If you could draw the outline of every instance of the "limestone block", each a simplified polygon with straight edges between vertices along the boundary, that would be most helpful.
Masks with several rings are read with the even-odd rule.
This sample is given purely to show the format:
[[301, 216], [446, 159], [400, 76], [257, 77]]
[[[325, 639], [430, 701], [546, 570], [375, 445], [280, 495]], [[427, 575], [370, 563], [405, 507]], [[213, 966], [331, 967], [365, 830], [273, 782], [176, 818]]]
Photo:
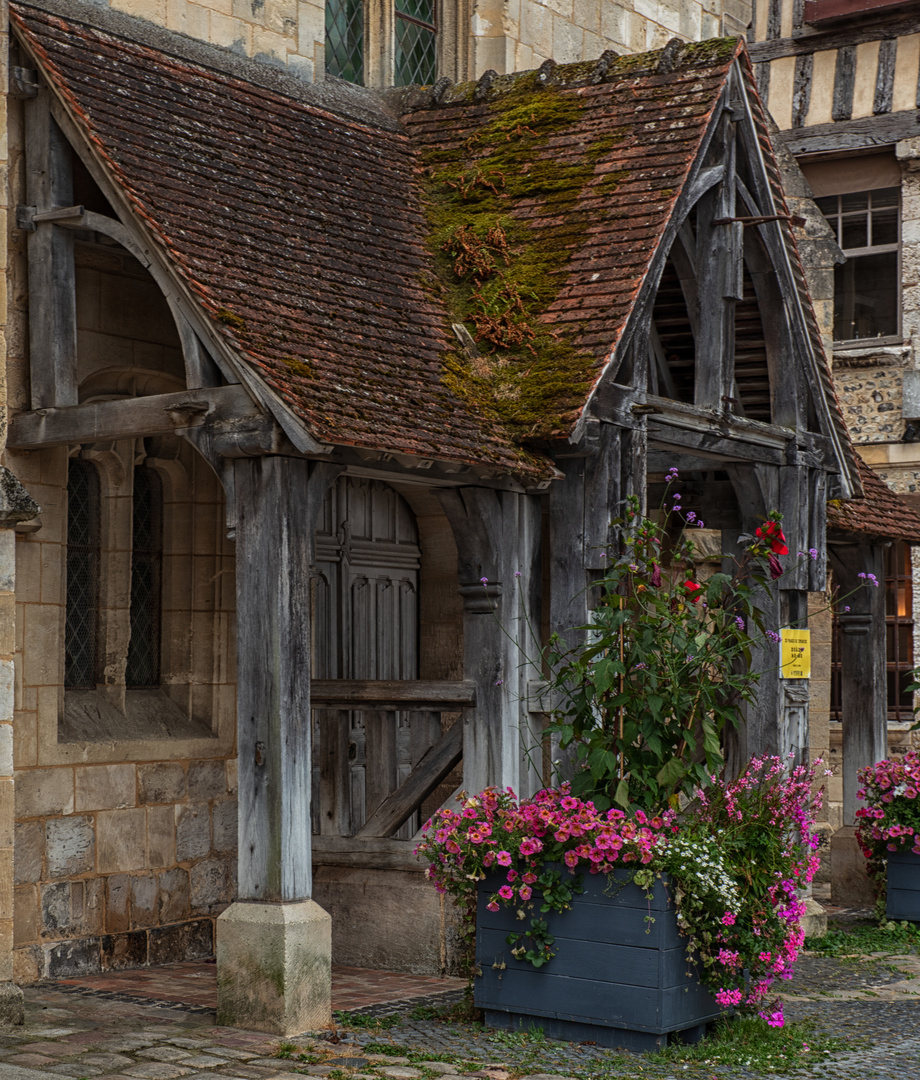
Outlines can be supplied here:
[[82, 767], [75, 769], [75, 807], [77, 811], [116, 809], [134, 806], [136, 802], [136, 773], [135, 766], [130, 764]]
[[235, 887], [229, 859], [207, 859], [190, 868], [190, 898], [192, 910], [196, 913], [203, 913], [216, 906], [229, 903], [233, 898]]
[[69, 768], [26, 769], [20, 772], [16, 776], [15, 795], [16, 815], [18, 819], [42, 816], [72, 814], [74, 809], [74, 792], [73, 771]]
[[148, 865], [152, 868], [171, 866], [176, 860], [175, 825], [175, 810], [172, 805], [147, 808], [147, 829]]
[[199, 803], [175, 807], [176, 833], [176, 858], [178, 862], [199, 859], [207, 856], [210, 850], [210, 818], [208, 805]]
[[188, 770], [187, 783], [189, 800], [205, 801], [221, 797], [226, 794], [226, 768], [223, 760], [207, 760], [190, 762]]
[[157, 878], [152, 875], [139, 875], [131, 877], [131, 928], [149, 927], [158, 924], [158, 897]]
[[874, 891], [867, 872], [864, 858], [856, 840], [855, 827], [845, 826], [834, 833], [830, 840], [831, 860], [831, 901], [835, 906], [871, 908], [875, 903]]
[[48, 949], [46, 959], [48, 978], [63, 978], [74, 976], [99, 973], [101, 969], [100, 938], [85, 938], [79, 940], [63, 942]]
[[284, 1036], [327, 1027], [331, 1024], [331, 918], [313, 900], [285, 904], [235, 903], [218, 918], [216, 926], [218, 997], [217, 1024], [265, 1030]]
[[36, 882], [41, 880], [44, 856], [45, 830], [42, 822], [26, 822], [15, 824], [14, 882], [18, 884]]
[[213, 956], [213, 919], [201, 919], [170, 926], [153, 928], [148, 932], [149, 964], [159, 964], [182, 960], [192, 960]]
[[181, 867], [176, 867], [158, 875], [159, 897], [159, 923], [177, 922], [190, 916], [190, 893], [189, 872]]
[[35, 885], [18, 886], [14, 891], [14, 940], [17, 945], [26, 944], [37, 940], [40, 932], [40, 926], [38, 900], [38, 889]]
[[222, 852], [236, 852], [238, 840], [238, 804], [236, 799], [228, 799], [223, 801], [215, 803], [212, 808], [212, 846], [215, 851]]
[[34, 983], [43, 977], [43, 952], [41, 946], [35, 945], [14, 950], [13, 965], [14, 977], [17, 983], [24, 984]]
[[146, 865], [146, 815], [143, 808], [104, 811], [97, 814], [97, 846], [98, 870], [103, 873], [143, 869]]
[[14, 780], [10, 777], [0, 778], [0, 848], [13, 847], [14, 841], [15, 815], [14, 810]]
[[187, 793], [185, 770], [182, 764], [175, 762], [162, 762], [138, 766], [138, 800], [140, 804], [163, 803], [174, 803], [184, 801]]
[[25, 1020], [24, 1001], [22, 990], [14, 982], [7, 980], [0, 983], [0, 1024], [6, 1027], [23, 1025]]
[[235, 757], [226, 761], [227, 785], [227, 790], [230, 795], [236, 795], [238, 786], [238, 761]]
[[[13, 729], [11, 723], [0, 723], [0, 778], [13, 777]], [[0, 686], [0, 697], [7, 698], [10, 709], [9, 717], [12, 717], [12, 679], [11, 677], [7, 687], [9, 694]], [[10, 664], [10, 675], [12, 675], [12, 664]], [[0, 666], [5, 665], [7, 662], [0, 662]], [[4, 676], [0, 674], [0, 681]]]
[[130, 876], [126, 874], [116, 874], [103, 879], [105, 883], [105, 919], [104, 928], [110, 934], [129, 929], [130, 922], [129, 905], [130, 901], [131, 881]]
[[141, 930], [115, 935], [107, 935], [101, 938], [101, 963], [103, 971], [137, 968], [146, 964], [148, 957], [148, 940], [146, 931]]
[[40, 886], [40, 898], [42, 918], [42, 935], [54, 937], [69, 933], [73, 930], [73, 923], [71, 903], [71, 882], [65, 881]]
[[70, 816], [50, 819], [46, 823], [46, 874], [48, 878], [71, 876], [91, 871], [95, 868], [95, 835], [92, 816]]

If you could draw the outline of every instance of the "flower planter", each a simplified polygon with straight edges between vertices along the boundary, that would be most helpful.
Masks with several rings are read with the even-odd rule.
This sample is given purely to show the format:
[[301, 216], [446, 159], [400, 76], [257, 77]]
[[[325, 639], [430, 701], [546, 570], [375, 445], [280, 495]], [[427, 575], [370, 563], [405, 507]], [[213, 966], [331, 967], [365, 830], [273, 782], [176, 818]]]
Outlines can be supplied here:
[[887, 890], [886, 915], [889, 920], [920, 922], [920, 855], [910, 851], [887, 854]]
[[476, 958], [481, 975], [474, 980], [474, 1004], [484, 1010], [487, 1025], [517, 1029], [538, 1026], [549, 1037], [571, 1041], [591, 1040], [602, 1046], [651, 1051], [667, 1043], [669, 1033], [682, 1033], [683, 1042], [696, 1042], [704, 1035], [706, 1025], [723, 1012], [688, 964], [685, 938], [681, 935], [664, 880], [657, 880], [650, 901], [640, 887], [628, 882], [629, 872], [620, 869], [610, 877], [622, 887], [610, 887], [607, 876], [584, 874], [584, 892], [574, 897], [571, 910], [546, 915], [555, 942], [553, 959], [539, 969], [513, 957], [505, 936], [519, 932], [530, 923], [517, 920], [515, 908], [502, 906], [497, 912], [489, 912], [486, 903], [501, 883], [494, 879], [480, 884], [477, 909]]

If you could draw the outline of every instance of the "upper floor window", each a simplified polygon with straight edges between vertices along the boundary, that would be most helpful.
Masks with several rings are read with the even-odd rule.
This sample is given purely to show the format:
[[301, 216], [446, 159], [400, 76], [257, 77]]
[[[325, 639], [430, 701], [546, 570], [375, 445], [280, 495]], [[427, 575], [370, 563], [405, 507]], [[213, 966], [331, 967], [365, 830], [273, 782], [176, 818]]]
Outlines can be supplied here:
[[895, 336], [899, 331], [899, 286], [900, 192], [897, 186], [820, 197], [816, 200], [846, 257], [846, 262], [835, 267], [834, 339], [844, 341]]
[[348, 81], [361, 84], [430, 85], [437, 79], [437, 23], [436, 0], [326, 0], [325, 14], [326, 40], [326, 71]]

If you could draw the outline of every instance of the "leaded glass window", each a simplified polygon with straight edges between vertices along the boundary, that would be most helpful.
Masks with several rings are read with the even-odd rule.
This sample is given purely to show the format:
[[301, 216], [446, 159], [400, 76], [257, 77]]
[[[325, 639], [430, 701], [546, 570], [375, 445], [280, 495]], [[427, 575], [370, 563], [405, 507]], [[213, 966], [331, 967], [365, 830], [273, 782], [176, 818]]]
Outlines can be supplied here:
[[327, 0], [325, 10], [325, 64], [327, 73], [334, 75], [353, 83], [364, 84], [364, 0]]
[[163, 549], [162, 518], [162, 489], [155, 471], [139, 465], [134, 471], [130, 619], [130, 637], [125, 678], [127, 689], [159, 686], [160, 677], [161, 572]]
[[98, 681], [100, 522], [100, 497], [98, 472], [91, 463], [74, 458], [69, 464], [67, 510], [65, 657], [65, 687], [72, 689], [95, 689]]
[[435, 8], [435, 0], [395, 0], [395, 61], [394, 82], [396, 86], [414, 85], [430, 85], [436, 81], [437, 64]]

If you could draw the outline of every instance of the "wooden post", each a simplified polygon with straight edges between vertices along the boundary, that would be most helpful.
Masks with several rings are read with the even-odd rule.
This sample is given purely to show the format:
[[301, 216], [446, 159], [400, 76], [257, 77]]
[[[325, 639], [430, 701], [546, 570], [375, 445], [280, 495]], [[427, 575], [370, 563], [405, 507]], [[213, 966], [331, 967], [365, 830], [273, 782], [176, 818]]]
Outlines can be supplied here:
[[464, 677], [476, 682], [477, 702], [465, 719], [464, 758], [464, 787], [472, 793], [488, 786], [512, 787], [519, 796], [531, 794], [541, 785], [541, 733], [534, 731], [527, 705], [527, 679], [539, 676], [539, 668], [532, 666], [539, 656], [537, 594], [539, 579], [540, 508], [538, 498], [514, 492], [472, 487], [439, 492], [457, 543], [460, 593], [464, 601]]
[[[73, 233], [50, 222], [36, 224], [28, 234], [28, 261], [31, 403], [32, 409], [74, 405], [78, 403], [76, 362], [77, 358], [74, 246]], [[48, 88], [42, 88], [25, 105], [26, 153], [26, 195], [29, 206], [40, 212], [71, 205], [73, 201], [71, 148], [50, 115]]]
[[239, 843], [238, 900], [217, 920], [218, 1023], [260, 1028], [285, 1035], [328, 1024], [331, 1016], [331, 929], [329, 916], [312, 901], [310, 668], [311, 664], [311, 580], [315, 524], [324, 494], [340, 470], [328, 464], [277, 456], [236, 459], [234, 463], [236, 502], [238, 683]]
[[[882, 547], [869, 544], [835, 545], [830, 549], [831, 563], [842, 600], [838, 618], [840, 631], [841, 713], [843, 740], [843, 825], [831, 838], [831, 900], [835, 905], [869, 907], [874, 899], [864, 860], [855, 836], [856, 795], [858, 770], [887, 756], [887, 693], [884, 564]], [[877, 588], [866, 584], [860, 573], [874, 575], [883, 583]]]
[[[887, 699], [884, 571], [883, 548], [877, 545], [859, 544], [831, 549], [836, 583], [842, 596], [852, 592], [842, 603], [838, 616], [840, 631], [841, 707], [843, 737], [843, 821], [845, 826], [855, 825], [857, 778], [860, 769], [887, 756]], [[874, 575], [883, 584], [877, 588], [865, 584], [866, 580], [857, 576], [861, 573]]]

